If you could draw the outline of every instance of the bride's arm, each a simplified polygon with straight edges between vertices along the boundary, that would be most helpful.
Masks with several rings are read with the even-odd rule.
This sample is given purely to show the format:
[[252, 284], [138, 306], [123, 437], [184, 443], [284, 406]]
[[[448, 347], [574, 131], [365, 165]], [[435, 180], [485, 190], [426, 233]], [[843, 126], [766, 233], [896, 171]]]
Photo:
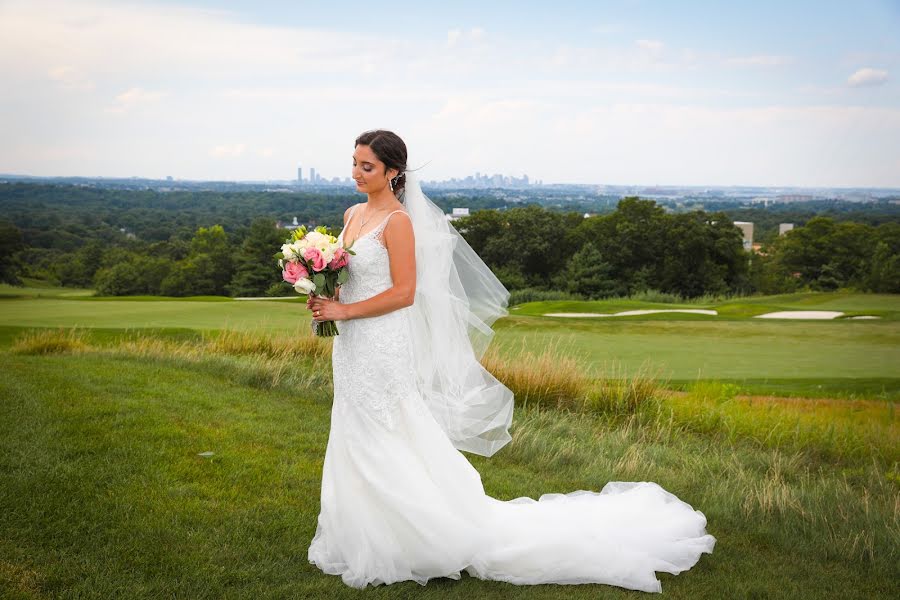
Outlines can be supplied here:
[[383, 239], [389, 255], [390, 269], [393, 286], [370, 298], [357, 302], [344, 304], [323, 298], [314, 297], [311, 308], [320, 312], [317, 320], [344, 320], [377, 316], [411, 305], [414, 300], [416, 284], [415, 243], [412, 225], [407, 214], [401, 212], [391, 216], [383, 231]]

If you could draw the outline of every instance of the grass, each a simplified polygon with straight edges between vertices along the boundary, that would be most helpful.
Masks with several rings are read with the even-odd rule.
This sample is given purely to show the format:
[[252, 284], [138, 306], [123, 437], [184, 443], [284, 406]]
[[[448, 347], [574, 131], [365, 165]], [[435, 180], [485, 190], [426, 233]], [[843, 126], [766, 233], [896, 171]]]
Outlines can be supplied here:
[[[0, 527], [0, 597], [356, 598], [362, 595], [308, 564], [305, 553], [315, 529], [322, 462], [328, 433], [331, 390], [321, 373], [330, 363], [317, 346], [278, 339], [254, 341], [241, 333], [180, 339], [169, 336], [96, 340], [59, 330], [52, 335], [85, 343], [64, 353], [22, 351], [40, 339], [23, 331], [17, 350], [0, 352]], [[552, 408], [551, 396], [535, 391], [533, 402], [516, 410], [512, 443], [492, 458], [469, 456], [490, 495], [503, 499], [585, 489], [599, 490], [607, 481], [655, 481], [705, 513], [718, 546], [687, 573], [659, 576], [670, 598], [772, 597], [813, 598], [889, 598], [898, 595], [897, 562], [900, 558], [900, 477], [896, 467], [873, 455], [837, 461], [788, 446], [767, 446], [745, 435], [730, 435], [710, 421], [702, 428], [680, 421], [678, 412], [662, 413], [648, 395], [630, 411], [594, 410], [575, 404]], [[423, 588], [412, 582], [366, 590], [368, 596], [379, 598], [626, 598], [637, 594], [609, 586], [515, 586], [465, 577], [461, 581], [435, 580]], [[698, 387], [685, 398], [738, 410], [740, 405], [728, 399], [730, 388]], [[548, 364], [548, 353], [519, 364], [528, 373]], [[270, 377], [284, 363], [292, 365], [288, 377]], [[578, 390], [590, 396], [596, 380], [585, 379]]]
[[[497, 323], [499, 350], [508, 356], [525, 345], [536, 350], [556, 342], [594, 375], [619, 364], [630, 375], [649, 367], [668, 380], [681, 382], [707, 379], [743, 382], [747, 393], [767, 393], [774, 382], [788, 393], [847, 397], [875, 394], [880, 398], [900, 399], [900, 382], [895, 365], [900, 364], [900, 325], [891, 315], [900, 314], [898, 296], [836, 293], [811, 293], [727, 300], [716, 308], [737, 307], [732, 315], [716, 317], [674, 313], [606, 319], [568, 319], [537, 316], [554, 310], [611, 312], [635, 308], [670, 308], [676, 305], [627, 300], [618, 305], [598, 303], [540, 303], [525, 305]], [[107, 300], [102, 302], [52, 298], [0, 300], [0, 342], [25, 327], [82, 327], [100, 331], [143, 329], [189, 332], [218, 330], [292, 332], [308, 324], [309, 314], [300, 298], [290, 300], [249, 302], [185, 300], [147, 301]], [[757, 311], [821, 307], [873, 313], [880, 310], [886, 318], [875, 321], [768, 321], [740, 315], [744, 303]]]
[[675, 380], [718, 379], [760, 379], [761, 374], [774, 379], [826, 379], [845, 378], [864, 379], [883, 378], [890, 397], [900, 397], [900, 380], [896, 367], [900, 362], [900, 324], [893, 322], [876, 323], [864, 321], [838, 323], [789, 321], [784, 322], [710, 321], [671, 319], [647, 319], [626, 321], [571, 319], [553, 319], [513, 316], [496, 323], [496, 341], [503, 355], [512, 356], [525, 344], [536, 349], [557, 343], [569, 356], [576, 356], [584, 369], [591, 373], [600, 373], [619, 363], [629, 374], [638, 372], [649, 361], [662, 377]]

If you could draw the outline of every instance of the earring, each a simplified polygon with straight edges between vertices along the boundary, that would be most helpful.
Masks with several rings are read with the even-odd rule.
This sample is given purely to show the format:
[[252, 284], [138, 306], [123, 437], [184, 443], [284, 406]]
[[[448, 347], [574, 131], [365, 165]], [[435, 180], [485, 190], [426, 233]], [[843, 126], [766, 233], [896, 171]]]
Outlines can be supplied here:
[[389, 179], [389, 185], [392, 192], [393, 192], [394, 188], [394, 186], [393, 179]]

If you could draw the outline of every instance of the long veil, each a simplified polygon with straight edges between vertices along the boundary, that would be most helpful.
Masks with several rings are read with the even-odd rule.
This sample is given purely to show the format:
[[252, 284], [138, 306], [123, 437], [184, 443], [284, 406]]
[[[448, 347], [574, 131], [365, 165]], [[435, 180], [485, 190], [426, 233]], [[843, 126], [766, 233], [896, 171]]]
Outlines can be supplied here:
[[512, 392], [489, 373], [479, 362], [494, 334], [491, 326], [495, 320], [507, 314], [509, 293], [462, 236], [449, 222], [443, 211], [425, 196], [414, 173], [407, 171], [402, 200], [412, 221], [415, 236], [417, 285], [414, 304], [410, 308], [409, 324], [413, 346], [415, 368], [421, 392], [430, 411], [457, 449], [490, 457], [512, 439], [508, 431], [511, 424], [514, 404]]

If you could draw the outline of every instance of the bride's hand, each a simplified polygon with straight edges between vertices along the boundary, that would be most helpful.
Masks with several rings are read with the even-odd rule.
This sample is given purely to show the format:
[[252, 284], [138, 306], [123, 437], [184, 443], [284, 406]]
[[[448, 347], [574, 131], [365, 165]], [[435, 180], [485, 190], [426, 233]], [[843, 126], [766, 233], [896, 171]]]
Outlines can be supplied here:
[[307, 303], [313, 315], [313, 320], [318, 321], [324, 321], [345, 320], [347, 317], [347, 307], [336, 300], [315, 296], [311, 296]]

